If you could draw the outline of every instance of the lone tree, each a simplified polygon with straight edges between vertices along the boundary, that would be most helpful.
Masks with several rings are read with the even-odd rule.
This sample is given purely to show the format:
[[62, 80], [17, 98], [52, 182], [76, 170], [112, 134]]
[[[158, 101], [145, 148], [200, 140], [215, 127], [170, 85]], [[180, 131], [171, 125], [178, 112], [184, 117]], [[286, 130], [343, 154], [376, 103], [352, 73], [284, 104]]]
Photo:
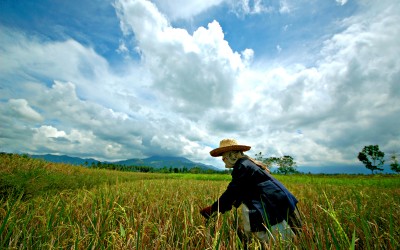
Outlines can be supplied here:
[[276, 173], [283, 174], [291, 174], [298, 173], [300, 172], [296, 169], [297, 165], [292, 156], [287, 155], [280, 157], [272, 157], [264, 158], [261, 152], [257, 154], [256, 155], [256, 160], [260, 161], [267, 165], [269, 169], [270, 168], [274, 165], [278, 166]]
[[383, 171], [384, 169], [379, 167], [383, 166], [384, 162], [385, 162], [384, 157], [385, 156], [384, 152], [380, 151], [378, 145], [368, 145], [370, 146], [365, 146], [362, 151], [358, 153], [358, 159], [364, 164], [366, 168], [371, 170], [373, 175], [374, 174], [374, 170], [378, 170]]
[[287, 174], [291, 174], [298, 173], [297, 168], [296, 170], [297, 165], [292, 156], [285, 155], [280, 158], [279, 159], [278, 163], [279, 167], [277, 170], [278, 173]]
[[391, 156], [391, 162], [390, 167], [391, 165], [391, 170], [397, 173], [400, 173], [400, 165], [398, 161], [397, 157], [395, 153], [394, 152]]

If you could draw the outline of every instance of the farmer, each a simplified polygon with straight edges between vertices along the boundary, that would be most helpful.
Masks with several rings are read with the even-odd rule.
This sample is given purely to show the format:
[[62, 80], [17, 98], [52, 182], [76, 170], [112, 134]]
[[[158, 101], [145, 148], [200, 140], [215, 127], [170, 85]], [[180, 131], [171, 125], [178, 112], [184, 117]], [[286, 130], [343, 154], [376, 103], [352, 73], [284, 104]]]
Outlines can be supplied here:
[[283, 239], [289, 239], [298, 233], [301, 223], [296, 205], [298, 201], [280, 182], [270, 175], [270, 171], [264, 164], [249, 157], [243, 153], [251, 148], [250, 146], [240, 145], [233, 139], [225, 139], [220, 142], [220, 146], [210, 152], [211, 156], [216, 157], [222, 156], [226, 168], [233, 168], [232, 174], [232, 179], [224, 193], [210, 206], [203, 208], [200, 212], [206, 219], [210, 218], [215, 212], [219, 212], [223, 213], [232, 209], [232, 205], [237, 208], [242, 204], [242, 211], [243, 227], [246, 234], [254, 233], [257, 238], [267, 241], [271, 235], [274, 237], [279, 233]]

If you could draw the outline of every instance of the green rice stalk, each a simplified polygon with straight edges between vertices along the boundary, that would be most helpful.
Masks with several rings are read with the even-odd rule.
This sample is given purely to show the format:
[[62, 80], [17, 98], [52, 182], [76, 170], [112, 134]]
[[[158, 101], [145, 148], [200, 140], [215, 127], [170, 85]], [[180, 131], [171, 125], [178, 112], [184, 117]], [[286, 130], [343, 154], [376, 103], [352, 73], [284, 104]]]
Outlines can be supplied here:
[[141, 236], [141, 227], [143, 226], [139, 225], [136, 237], [136, 249], [139, 249], [139, 247]]
[[356, 237], [355, 230], [354, 230], [352, 235], [352, 239], [351, 244], [349, 248], [349, 250], [355, 250], [355, 245]]
[[325, 192], [323, 192], [329, 208], [328, 210], [323, 208], [320, 206], [318, 207], [326, 213], [333, 219], [335, 227], [338, 231], [340, 238], [340, 239], [344, 239], [347, 244], [350, 245], [350, 242], [341, 224], [338, 219], [334, 209], [333, 208]]
[[340, 250], [341, 249], [339, 243], [336, 238], [334, 233], [331, 227], [328, 227], [330, 233], [333, 240], [335, 246], [337, 250]]
[[390, 241], [392, 247], [394, 247], [395, 246], [394, 241], [394, 236], [393, 221], [393, 214], [392, 207], [390, 208], [389, 221], [389, 225]]
[[120, 235], [123, 239], [124, 238], [126, 237], [126, 233], [124, 228], [121, 222], [120, 227]]

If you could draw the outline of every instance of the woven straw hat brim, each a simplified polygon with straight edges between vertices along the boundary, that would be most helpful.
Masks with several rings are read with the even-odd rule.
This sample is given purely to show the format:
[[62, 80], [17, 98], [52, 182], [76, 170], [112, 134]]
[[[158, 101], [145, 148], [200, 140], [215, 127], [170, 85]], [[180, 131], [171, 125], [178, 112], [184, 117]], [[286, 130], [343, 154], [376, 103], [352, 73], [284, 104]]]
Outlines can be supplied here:
[[230, 151], [246, 151], [250, 150], [251, 147], [250, 146], [242, 145], [231, 145], [233, 146], [229, 146], [217, 148], [209, 152], [212, 157], [217, 157], [222, 155], [224, 153]]

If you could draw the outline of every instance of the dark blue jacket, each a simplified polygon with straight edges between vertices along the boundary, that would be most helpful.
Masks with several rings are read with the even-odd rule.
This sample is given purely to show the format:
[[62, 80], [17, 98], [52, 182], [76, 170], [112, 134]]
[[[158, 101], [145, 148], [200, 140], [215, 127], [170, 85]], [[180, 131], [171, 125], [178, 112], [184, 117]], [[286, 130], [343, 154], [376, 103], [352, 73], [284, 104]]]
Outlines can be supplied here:
[[233, 168], [232, 175], [232, 180], [229, 184], [226, 190], [212, 206], [213, 211], [225, 212], [231, 210], [232, 206], [239, 207], [243, 202], [249, 209], [249, 214], [251, 231], [265, 231], [265, 225], [272, 226], [287, 219], [289, 214], [293, 213], [298, 201], [281, 183], [264, 170], [248, 159], [243, 158], [237, 161]]

